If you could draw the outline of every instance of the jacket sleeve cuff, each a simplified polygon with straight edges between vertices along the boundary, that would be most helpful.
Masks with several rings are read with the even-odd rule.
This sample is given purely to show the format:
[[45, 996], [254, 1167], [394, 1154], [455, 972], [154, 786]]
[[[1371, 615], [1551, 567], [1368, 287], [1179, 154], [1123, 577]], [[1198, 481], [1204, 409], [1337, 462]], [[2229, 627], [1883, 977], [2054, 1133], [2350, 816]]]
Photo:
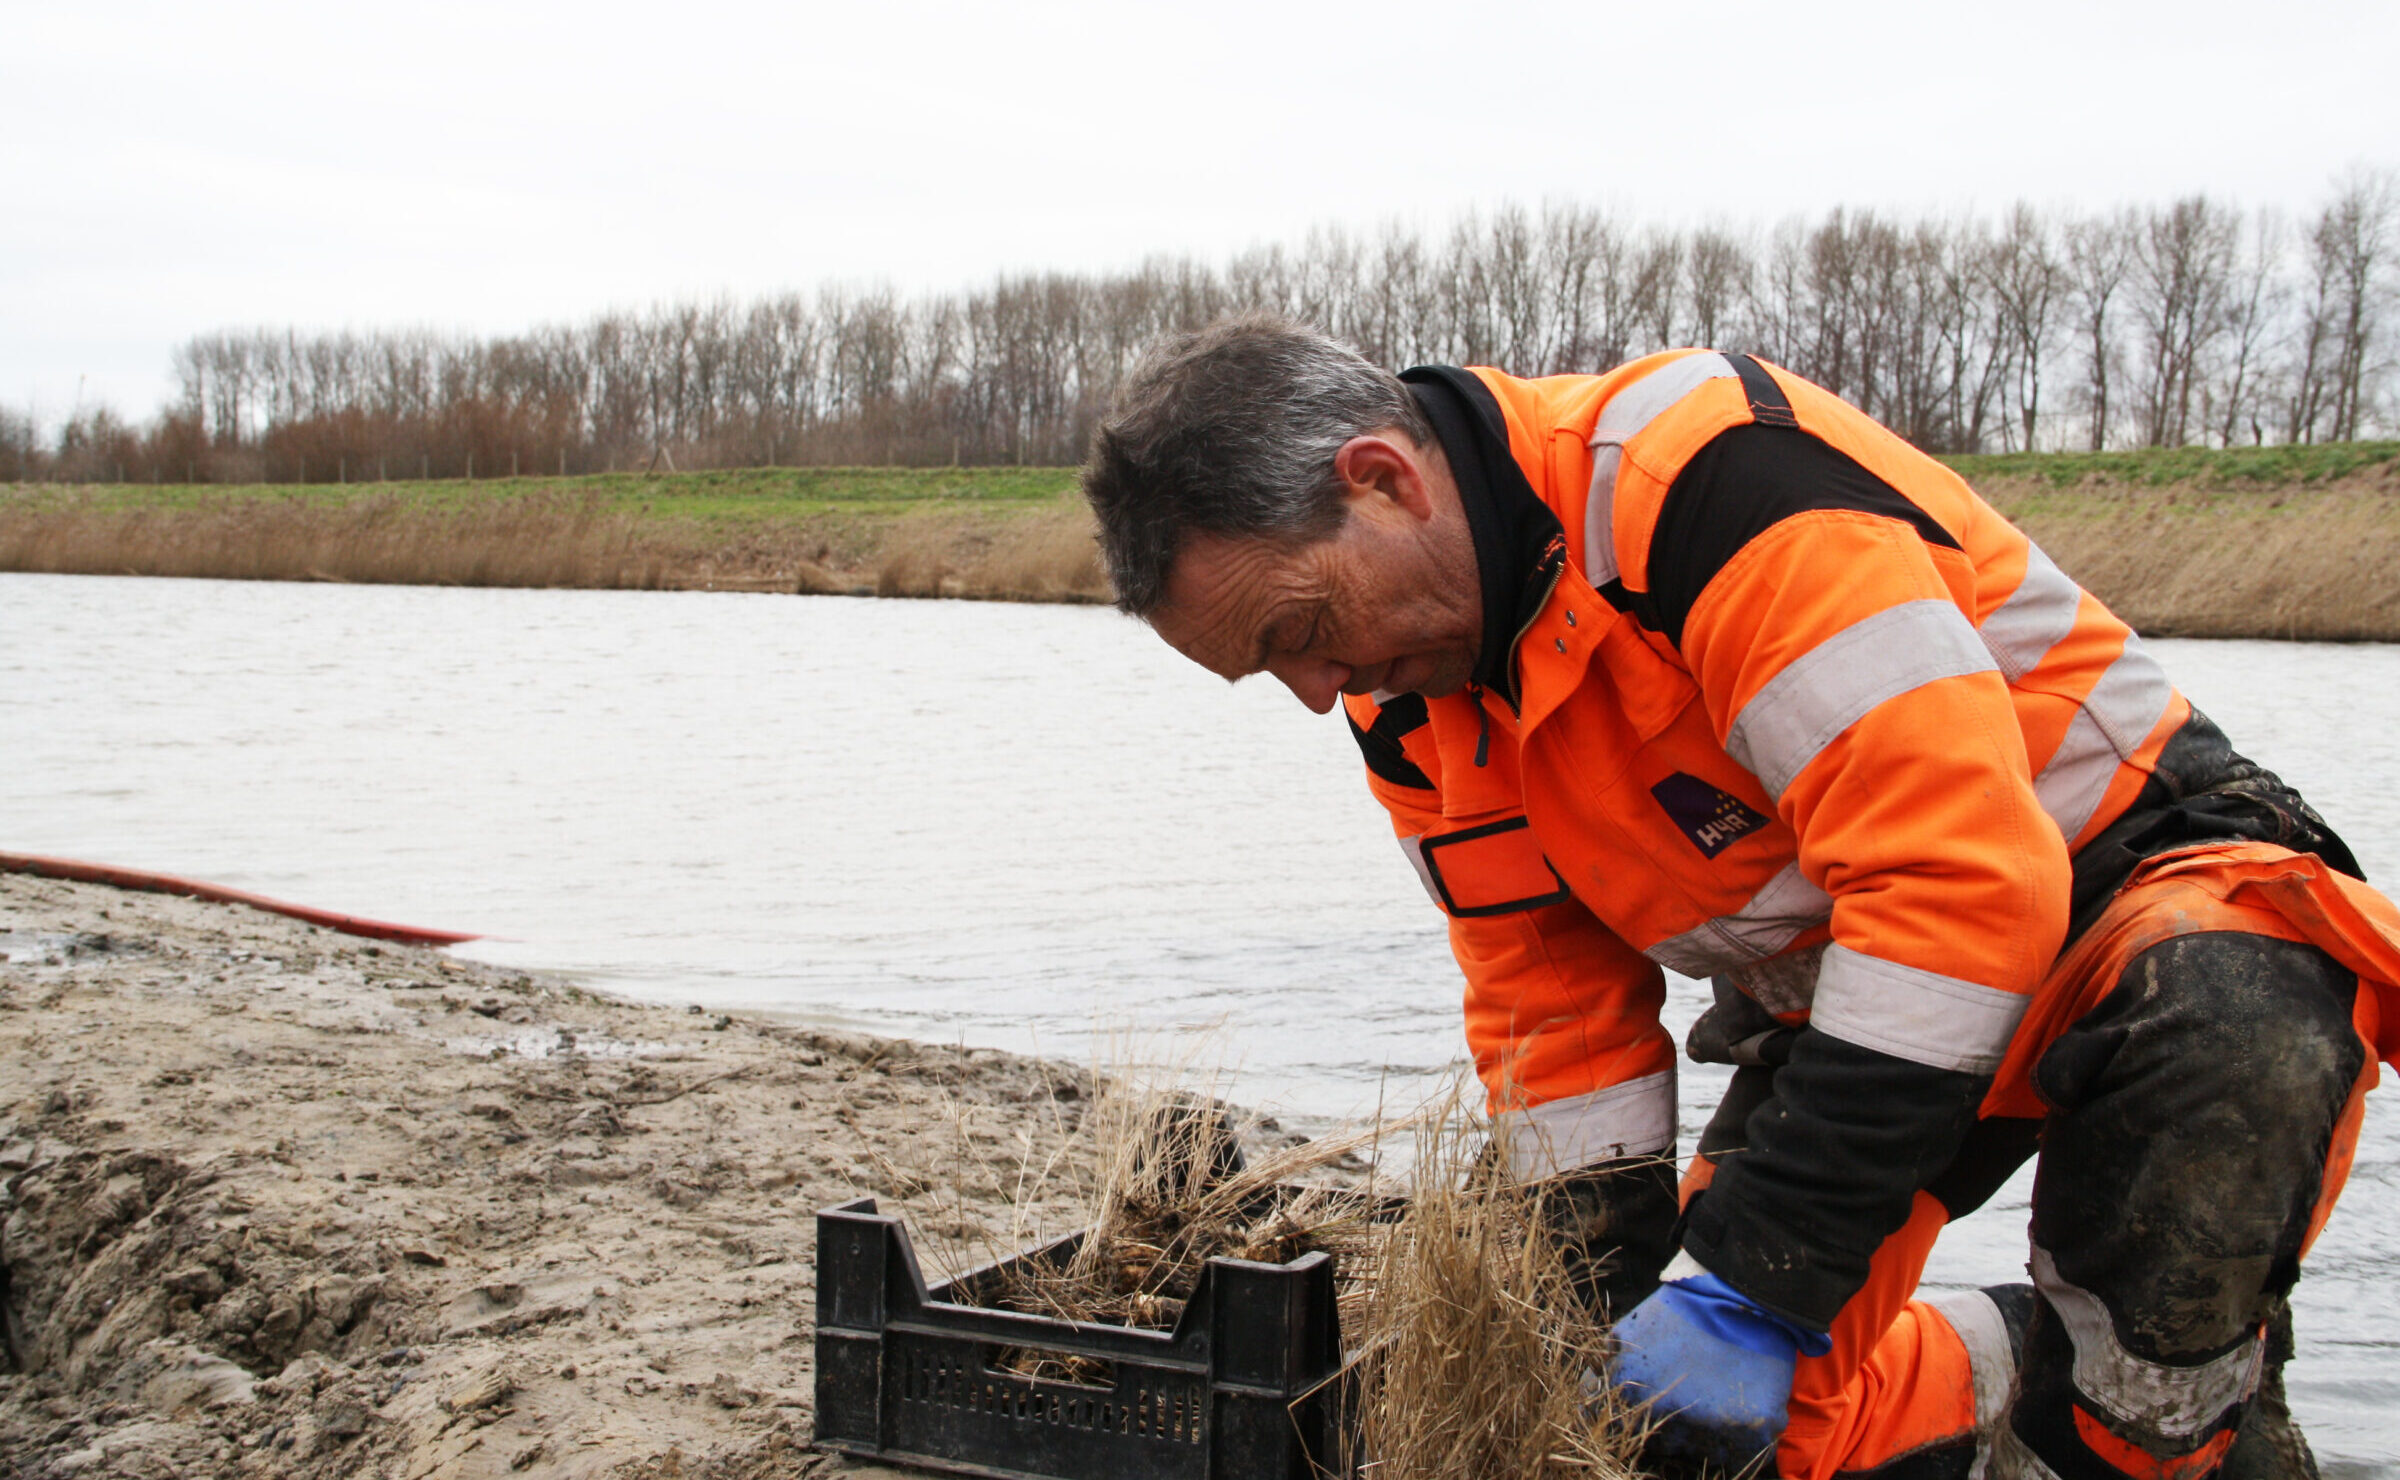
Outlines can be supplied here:
[[1662, 1270], [1659, 1277], [1660, 1283], [1671, 1283], [1681, 1280], [1707, 1276], [1713, 1272], [1703, 1265], [1687, 1250], [1679, 1250]]
[[1914, 1195], [1953, 1162], [1989, 1080], [1910, 1061], [1836, 1039], [1812, 1024], [1795, 1039], [1792, 1059], [1774, 1075], [1774, 1095], [1747, 1120], [1749, 1145], [1722, 1158], [1711, 1185], [1688, 1208], [1680, 1244], [1697, 1262], [1761, 1308], [1823, 1332], [1869, 1277], [1873, 1253], [1910, 1217]]
[[1662, 1273], [1662, 1293], [1672, 1290], [1672, 1298], [1688, 1307], [1687, 1311], [1720, 1338], [1753, 1351], [1776, 1349], [1787, 1355], [1824, 1356], [1832, 1347], [1829, 1333], [1763, 1307], [1699, 1263], [1688, 1251], [1681, 1251]]
[[[1709, 1197], [1703, 1194], [1692, 1207], [1684, 1233], [1685, 1248], [1669, 1271], [1678, 1266], [1716, 1277], [1761, 1310], [1815, 1333], [1827, 1333], [1847, 1296], [1820, 1280], [1777, 1280], [1772, 1276], [1779, 1261], [1762, 1246], [1756, 1229], [1729, 1237], [1722, 1218], [1710, 1218]], [[1687, 1277], [1670, 1272], [1666, 1279]]]

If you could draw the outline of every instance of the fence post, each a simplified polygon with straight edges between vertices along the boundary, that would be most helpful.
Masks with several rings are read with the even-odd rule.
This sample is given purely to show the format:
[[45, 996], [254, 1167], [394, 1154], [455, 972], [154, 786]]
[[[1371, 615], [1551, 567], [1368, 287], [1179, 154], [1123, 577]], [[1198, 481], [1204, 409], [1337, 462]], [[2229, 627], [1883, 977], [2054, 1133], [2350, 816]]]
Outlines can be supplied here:
[[466, 455], [465, 472], [466, 481], [472, 481], [474, 477], [472, 451]]
[[421, 454], [421, 481], [430, 481], [430, 461], [429, 454]]

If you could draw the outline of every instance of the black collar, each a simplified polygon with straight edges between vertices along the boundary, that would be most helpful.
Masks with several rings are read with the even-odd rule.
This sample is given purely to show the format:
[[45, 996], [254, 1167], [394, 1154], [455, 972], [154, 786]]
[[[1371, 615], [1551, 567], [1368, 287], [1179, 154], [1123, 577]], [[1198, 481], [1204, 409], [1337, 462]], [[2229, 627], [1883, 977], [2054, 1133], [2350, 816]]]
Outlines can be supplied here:
[[1476, 553], [1483, 611], [1482, 640], [1473, 676], [1476, 682], [1501, 694], [1513, 709], [1519, 705], [1512, 658], [1515, 639], [1538, 611], [1566, 554], [1562, 526], [1547, 505], [1538, 497], [1510, 451], [1502, 410], [1488, 388], [1468, 370], [1447, 366], [1419, 366], [1400, 374], [1431, 422], [1458, 489]]

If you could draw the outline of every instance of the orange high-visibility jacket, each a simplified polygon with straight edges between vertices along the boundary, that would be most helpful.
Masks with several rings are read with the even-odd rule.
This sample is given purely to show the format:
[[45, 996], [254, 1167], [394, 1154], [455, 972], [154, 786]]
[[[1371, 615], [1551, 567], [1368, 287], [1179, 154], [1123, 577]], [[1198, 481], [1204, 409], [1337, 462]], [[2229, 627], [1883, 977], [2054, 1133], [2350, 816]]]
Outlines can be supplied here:
[[1465, 977], [1467, 1039], [1521, 1174], [1673, 1149], [1675, 1046], [1659, 1021], [1664, 968], [1734, 983], [1787, 1024], [1808, 1024], [1752, 1129], [1752, 1152], [1722, 1172], [1685, 1233], [1686, 1250], [1760, 1303], [1821, 1327], [1864, 1277], [1868, 1255], [1957, 1150], [2067, 930], [2071, 852], [2128, 806], [2189, 709], [2133, 634], [1946, 468], [1816, 385], [1743, 356], [1679, 350], [1596, 375], [1520, 380], [1486, 369], [1421, 368], [1404, 376], [1433, 418], [1475, 531], [1488, 615], [1478, 684], [1451, 698], [1351, 697], [1346, 708], [1404, 848], [1442, 909]]

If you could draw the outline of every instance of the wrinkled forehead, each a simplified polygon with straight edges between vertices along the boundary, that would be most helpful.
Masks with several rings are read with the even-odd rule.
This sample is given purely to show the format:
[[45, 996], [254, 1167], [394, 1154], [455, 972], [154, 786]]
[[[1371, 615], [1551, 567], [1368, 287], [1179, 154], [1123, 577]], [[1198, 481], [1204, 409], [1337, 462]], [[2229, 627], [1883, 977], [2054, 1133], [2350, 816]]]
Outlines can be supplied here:
[[1316, 588], [1312, 547], [1291, 547], [1259, 538], [1197, 533], [1188, 538], [1170, 568], [1164, 600], [1149, 621], [1163, 639], [1193, 661], [1229, 679], [1260, 671], [1266, 640], [1277, 620], [1311, 598]]

